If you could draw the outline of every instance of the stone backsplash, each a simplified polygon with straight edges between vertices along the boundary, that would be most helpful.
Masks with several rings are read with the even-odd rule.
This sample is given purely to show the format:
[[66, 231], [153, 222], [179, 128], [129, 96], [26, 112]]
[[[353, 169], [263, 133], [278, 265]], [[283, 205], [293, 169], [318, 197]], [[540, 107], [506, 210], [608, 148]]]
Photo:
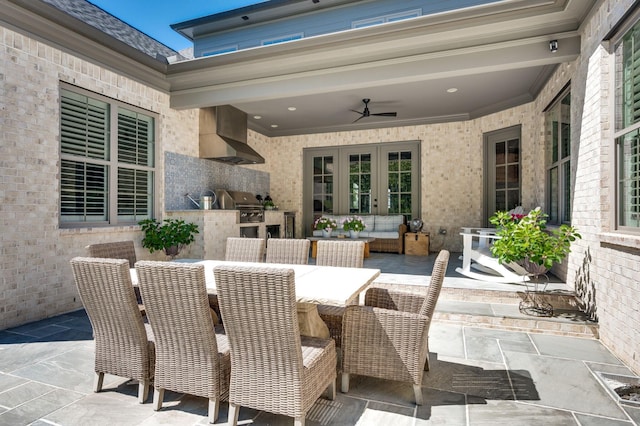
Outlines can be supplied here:
[[169, 152], [165, 152], [165, 211], [196, 209], [195, 205], [184, 195], [188, 192], [196, 201], [206, 190], [224, 189], [249, 192], [264, 196], [270, 189], [270, 176], [268, 172], [254, 170], [239, 166], [231, 165], [215, 161]]

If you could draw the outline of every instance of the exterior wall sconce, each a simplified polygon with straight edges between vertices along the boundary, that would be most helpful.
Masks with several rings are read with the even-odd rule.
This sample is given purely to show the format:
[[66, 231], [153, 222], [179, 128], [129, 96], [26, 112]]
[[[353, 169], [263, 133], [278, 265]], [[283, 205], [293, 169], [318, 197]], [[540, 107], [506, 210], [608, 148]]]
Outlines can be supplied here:
[[556, 53], [558, 49], [558, 40], [551, 40], [549, 43], [549, 48], [552, 53]]

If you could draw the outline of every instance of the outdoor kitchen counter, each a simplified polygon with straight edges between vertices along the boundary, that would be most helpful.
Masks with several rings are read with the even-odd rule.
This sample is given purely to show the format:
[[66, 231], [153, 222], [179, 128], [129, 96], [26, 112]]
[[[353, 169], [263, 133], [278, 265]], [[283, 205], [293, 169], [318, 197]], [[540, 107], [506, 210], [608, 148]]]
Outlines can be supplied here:
[[284, 211], [278, 210], [265, 211], [265, 222], [253, 223], [240, 223], [240, 212], [236, 210], [222, 210], [218, 209], [206, 210], [190, 209], [192, 210], [180, 210], [166, 211], [165, 218], [178, 218], [198, 225], [199, 233], [195, 235], [195, 241], [181, 252], [180, 257], [219, 260], [224, 259], [224, 250], [227, 237], [240, 237], [242, 228], [258, 226], [258, 236], [263, 239], [266, 235], [266, 225], [279, 225], [284, 230]]

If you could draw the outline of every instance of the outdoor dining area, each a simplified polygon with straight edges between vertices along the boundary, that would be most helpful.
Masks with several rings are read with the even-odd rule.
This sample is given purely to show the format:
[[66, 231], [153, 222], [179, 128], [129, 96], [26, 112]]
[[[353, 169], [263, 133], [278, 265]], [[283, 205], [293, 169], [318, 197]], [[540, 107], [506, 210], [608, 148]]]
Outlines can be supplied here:
[[95, 341], [95, 392], [102, 391], [106, 374], [134, 380], [138, 383], [138, 403], [145, 404], [153, 387], [153, 410], [162, 410], [165, 391], [191, 395], [208, 399], [208, 423], [219, 421], [220, 403], [228, 401], [228, 424], [237, 424], [242, 410], [247, 408], [294, 418], [295, 425], [304, 425], [306, 416], [321, 395], [329, 401], [335, 400], [338, 375], [343, 393], [349, 393], [350, 375], [367, 376], [405, 383], [413, 387], [413, 403], [423, 405], [422, 377], [429, 368], [429, 328], [449, 260], [449, 252], [443, 249], [438, 256], [428, 286], [375, 285], [374, 280], [381, 274], [379, 269], [363, 268], [364, 242], [345, 240], [318, 241], [315, 264], [308, 264], [310, 243], [307, 239], [277, 239], [227, 238], [225, 260], [136, 261], [133, 241], [89, 245], [87, 257], [75, 257], [70, 261], [76, 285], [92, 327]]
[[[319, 241], [317, 260], [309, 257], [309, 240], [270, 240], [268, 244], [248, 238], [230, 239], [224, 260], [138, 261], [131, 241], [89, 245], [86, 256], [71, 261], [84, 309], [0, 332], [0, 424], [75, 425], [226, 424], [285, 425], [292, 423], [318, 425], [534, 424], [543, 419], [550, 424], [593, 424], [634, 425], [640, 423], [640, 409], [617, 401], [603, 383], [603, 375], [632, 376], [631, 372], [596, 339], [496, 329], [431, 320], [452, 303], [438, 296], [445, 281], [453, 282], [460, 260], [444, 252], [409, 259], [424, 275], [394, 275], [401, 283], [383, 283], [378, 262], [389, 265], [406, 256], [388, 255], [363, 261], [356, 241]], [[338, 257], [342, 266], [329, 266]]]

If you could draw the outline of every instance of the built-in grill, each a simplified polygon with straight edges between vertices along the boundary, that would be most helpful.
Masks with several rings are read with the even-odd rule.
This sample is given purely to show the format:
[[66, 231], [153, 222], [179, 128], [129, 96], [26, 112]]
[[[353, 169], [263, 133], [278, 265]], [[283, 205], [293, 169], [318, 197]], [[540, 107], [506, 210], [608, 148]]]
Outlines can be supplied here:
[[240, 223], [255, 223], [264, 222], [264, 210], [261, 203], [252, 193], [239, 191], [223, 190], [220, 189], [215, 191], [217, 196], [219, 207], [226, 210], [240, 210]]

